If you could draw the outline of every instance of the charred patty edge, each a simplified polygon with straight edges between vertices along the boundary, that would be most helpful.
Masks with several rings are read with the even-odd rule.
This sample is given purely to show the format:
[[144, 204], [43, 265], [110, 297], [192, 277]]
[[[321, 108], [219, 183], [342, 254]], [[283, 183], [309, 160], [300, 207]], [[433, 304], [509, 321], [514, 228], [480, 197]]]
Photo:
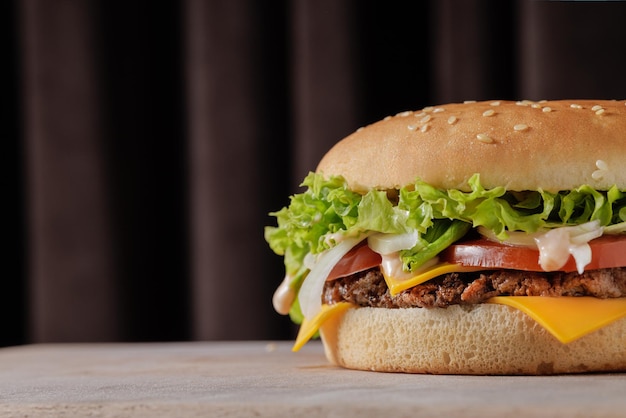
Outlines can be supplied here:
[[493, 296], [549, 296], [553, 297], [570, 296], [591, 296], [599, 298], [617, 298], [626, 296], [626, 267], [584, 271], [581, 275], [576, 272], [535, 272], [512, 270], [493, 270], [468, 273], [449, 273], [408, 289], [396, 295], [391, 295], [379, 267], [327, 282], [323, 289], [322, 302], [329, 304], [345, 301], [361, 306], [388, 308], [408, 308], [412, 307], [431, 308], [444, 308], [451, 305], [474, 304], [482, 303]]

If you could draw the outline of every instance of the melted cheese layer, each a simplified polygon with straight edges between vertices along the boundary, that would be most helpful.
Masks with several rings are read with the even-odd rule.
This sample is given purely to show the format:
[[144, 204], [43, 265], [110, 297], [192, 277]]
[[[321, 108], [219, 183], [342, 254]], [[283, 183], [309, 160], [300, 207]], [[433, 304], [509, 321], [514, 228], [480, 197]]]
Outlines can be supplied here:
[[599, 329], [617, 320], [626, 316], [626, 298], [602, 299], [591, 297], [551, 297], [529, 296], [499, 296], [488, 299], [487, 303], [493, 303], [507, 305], [526, 313], [561, 342], [565, 344], [573, 341]]
[[483, 267], [469, 267], [456, 264], [446, 263], [439, 263], [424, 270], [418, 274], [408, 279], [392, 277], [386, 274], [383, 269], [383, 275], [392, 296], [395, 295], [405, 290], [423, 283], [441, 275], [456, 272], [472, 272], [486, 269]]

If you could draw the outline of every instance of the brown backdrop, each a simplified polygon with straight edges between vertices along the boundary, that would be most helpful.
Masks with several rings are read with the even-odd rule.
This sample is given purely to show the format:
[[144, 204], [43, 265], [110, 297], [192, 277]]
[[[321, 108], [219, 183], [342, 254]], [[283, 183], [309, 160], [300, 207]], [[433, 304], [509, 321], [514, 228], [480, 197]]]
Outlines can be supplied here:
[[0, 345], [58, 341], [127, 341], [291, 338], [294, 327], [271, 310], [270, 296], [282, 277], [281, 260], [268, 249], [263, 239], [263, 226], [273, 221], [266, 214], [283, 206], [302, 178], [334, 142], [360, 126], [403, 110], [468, 99], [626, 98], [626, 2], [454, 1], [244, 0], [127, 1], [85, 0], [14, 0], [2, 2], [0, 13], [5, 74], [2, 84], [4, 150], [1, 154], [4, 171], [5, 245], [0, 312]]

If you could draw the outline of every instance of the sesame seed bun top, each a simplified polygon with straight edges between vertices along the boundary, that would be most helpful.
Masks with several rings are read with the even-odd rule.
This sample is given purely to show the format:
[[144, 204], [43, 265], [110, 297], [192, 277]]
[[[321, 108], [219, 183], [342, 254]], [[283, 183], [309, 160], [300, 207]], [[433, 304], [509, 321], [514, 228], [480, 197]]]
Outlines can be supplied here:
[[622, 189], [626, 188], [626, 102], [611, 100], [562, 100], [536, 102], [492, 101], [450, 104], [425, 108], [420, 111], [407, 111], [360, 129], [336, 144], [322, 159], [316, 171], [328, 176], [342, 175], [354, 191], [365, 191], [371, 189], [394, 189], [413, 183], [418, 178], [436, 187], [469, 190], [467, 181], [475, 173], [479, 173], [482, 185], [487, 188], [503, 186], [510, 190], [535, 190], [540, 188], [549, 191], [570, 190], [586, 183], [601, 191], [615, 185]]

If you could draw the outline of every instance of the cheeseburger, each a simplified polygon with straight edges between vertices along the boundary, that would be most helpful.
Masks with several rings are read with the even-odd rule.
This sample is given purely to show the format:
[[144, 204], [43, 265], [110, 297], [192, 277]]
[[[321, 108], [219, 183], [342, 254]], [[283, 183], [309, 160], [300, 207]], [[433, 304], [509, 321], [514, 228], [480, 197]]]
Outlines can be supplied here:
[[292, 196], [288, 206], [274, 213], [278, 225], [266, 227], [265, 237], [274, 252], [284, 257], [286, 276], [274, 295], [274, 308], [301, 324], [294, 350], [320, 334], [328, 361], [347, 368], [391, 372], [447, 374], [551, 374], [626, 370], [626, 125], [626, 102], [601, 100], [535, 101], [493, 101], [450, 104], [401, 113], [360, 129], [336, 144], [322, 159], [316, 171], [304, 178], [303, 192]]

